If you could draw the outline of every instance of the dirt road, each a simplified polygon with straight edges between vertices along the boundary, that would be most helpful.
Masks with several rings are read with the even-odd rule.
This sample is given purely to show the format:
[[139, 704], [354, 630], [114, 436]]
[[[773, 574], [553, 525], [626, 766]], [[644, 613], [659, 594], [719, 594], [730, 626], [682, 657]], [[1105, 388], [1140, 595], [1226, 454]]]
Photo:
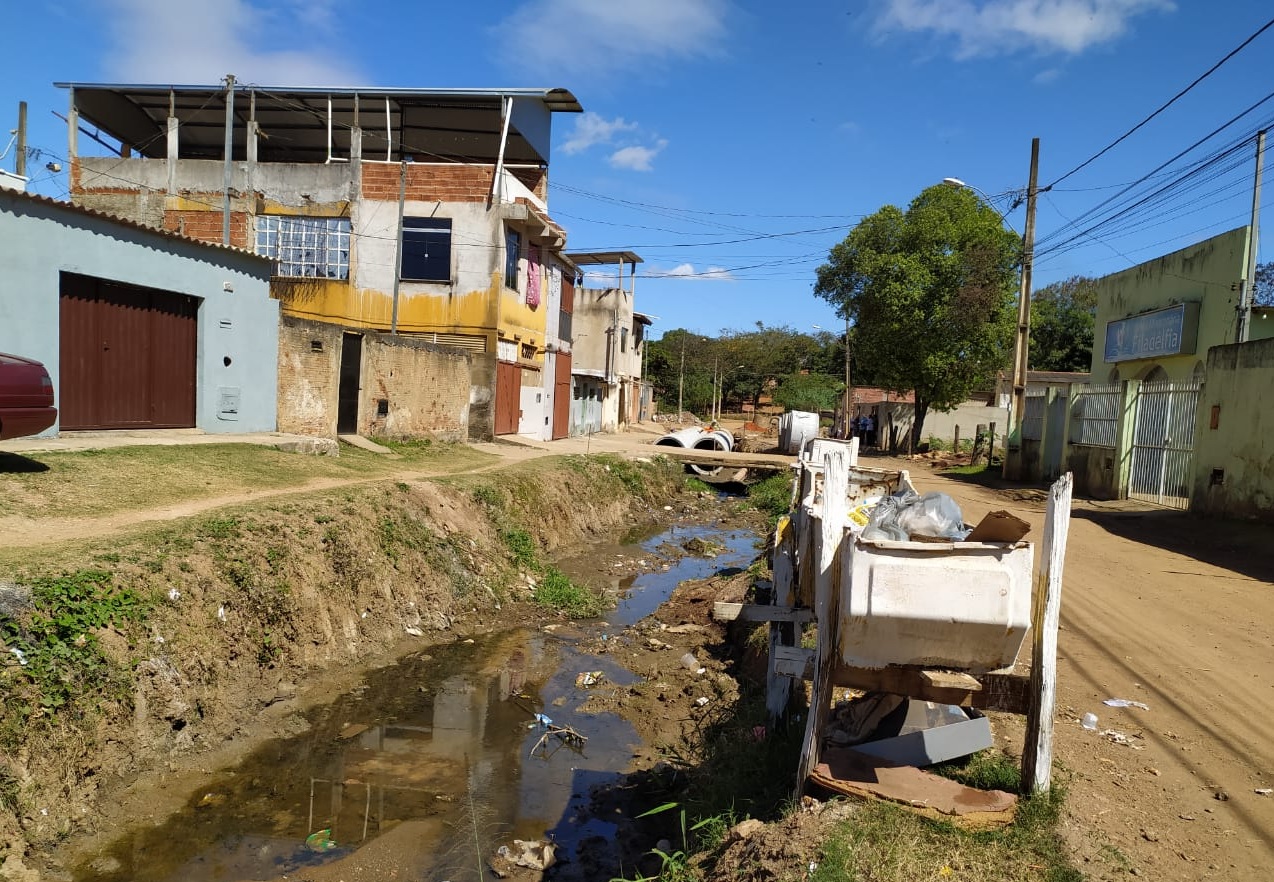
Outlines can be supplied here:
[[[1121, 878], [1132, 872], [1157, 880], [1264, 879], [1274, 865], [1274, 795], [1256, 792], [1274, 786], [1274, 630], [1274, 537], [1267, 526], [1197, 519], [1180, 513], [1079, 500], [1074, 505], [1066, 559], [1058, 676], [1057, 757], [1070, 781], [1066, 834], [1082, 870], [1093, 878]], [[922, 463], [889, 461], [909, 470], [921, 491], [941, 490], [958, 499], [969, 523], [991, 510], [1007, 508], [1032, 523], [1035, 538], [1043, 525], [1043, 492], [1019, 489], [991, 489], [931, 473]], [[1110, 736], [1083, 730], [1077, 719], [1087, 712], [1097, 714], [1100, 730], [1112, 729], [1130, 737], [1131, 747], [1113, 742]], [[1147, 703], [1149, 710], [1112, 708], [1101, 703], [1111, 697]], [[1015, 719], [997, 725], [1021, 743]]]

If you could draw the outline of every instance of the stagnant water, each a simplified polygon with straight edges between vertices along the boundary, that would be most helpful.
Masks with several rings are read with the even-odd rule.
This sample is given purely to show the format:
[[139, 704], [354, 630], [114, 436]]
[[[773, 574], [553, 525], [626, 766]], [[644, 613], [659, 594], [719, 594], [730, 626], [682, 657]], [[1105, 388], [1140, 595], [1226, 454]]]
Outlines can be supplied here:
[[[368, 674], [363, 686], [308, 714], [312, 725], [303, 735], [271, 743], [189, 798], [185, 808], [160, 825], [126, 832], [109, 848], [74, 873], [81, 882], [214, 882], [310, 878], [467, 880], [479, 878], [478, 860], [512, 839], [556, 841], [559, 860], [578, 866], [579, 848], [614, 848], [615, 825], [587, 813], [589, 791], [619, 781], [639, 737], [621, 716], [579, 712], [591, 691], [575, 686], [577, 672], [602, 670], [612, 688], [622, 688], [637, 679], [610, 656], [585, 653], [599, 634], [631, 625], [658, 609], [680, 581], [745, 568], [755, 555], [755, 533], [694, 525], [674, 528], [634, 544], [595, 548], [561, 565], [569, 572], [596, 574], [598, 554], [638, 556], [650, 569], [627, 579], [609, 579], [625, 595], [608, 619], [565, 634], [520, 629], [434, 648]], [[586, 746], [577, 749], [556, 739], [536, 749], [545, 730], [534, 722], [537, 713], [588, 735]], [[660, 552], [696, 537], [725, 547], [715, 558], [685, 557], [670, 561]], [[347, 869], [338, 862], [367, 844]]]

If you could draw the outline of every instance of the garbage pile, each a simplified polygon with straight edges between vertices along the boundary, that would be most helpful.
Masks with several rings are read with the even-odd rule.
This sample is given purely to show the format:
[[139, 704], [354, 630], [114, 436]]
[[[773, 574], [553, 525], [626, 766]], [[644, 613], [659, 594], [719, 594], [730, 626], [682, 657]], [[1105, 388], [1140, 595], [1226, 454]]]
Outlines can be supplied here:
[[935, 492], [921, 495], [910, 489], [886, 496], [869, 497], [848, 512], [850, 529], [865, 539], [874, 540], [912, 541], [937, 540], [963, 541], [970, 533], [972, 529], [964, 524], [961, 509], [954, 499], [945, 493]]

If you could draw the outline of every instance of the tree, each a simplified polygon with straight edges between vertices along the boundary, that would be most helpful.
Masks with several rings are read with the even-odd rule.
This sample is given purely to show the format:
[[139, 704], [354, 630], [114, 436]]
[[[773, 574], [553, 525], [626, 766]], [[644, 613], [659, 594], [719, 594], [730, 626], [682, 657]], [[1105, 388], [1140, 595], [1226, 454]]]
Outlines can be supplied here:
[[1005, 229], [998, 213], [967, 189], [936, 185], [921, 192], [905, 211], [888, 204], [863, 220], [830, 253], [828, 262], [818, 268], [815, 294], [829, 301], [854, 323], [854, 354], [880, 385], [892, 391], [913, 391], [916, 399], [912, 438], [918, 445], [927, 409], [951, 410], [978, 388], [983, 388], [1010, 362], [1019, 246], [1017, 235]]
[[1050, 371], [1086, 371], [1091, 367], [1096, 305], [1096, 279], [1080, 276], [1074, 276], [1065, 280], [1049, 284], [1032, 294], [1029, 361], [1032, 369]]
[[1255, 275], [1253, 297], [1253, 305], [1274, 306], [1274, 260], [1257, 265]]
[[782, 378], [773, 393], [773, 400], [787, 409], [818, 413], [835, 409], [840, 401], [843, 391], [843, 382], [831, 375], [812, 373], [792, 373]]

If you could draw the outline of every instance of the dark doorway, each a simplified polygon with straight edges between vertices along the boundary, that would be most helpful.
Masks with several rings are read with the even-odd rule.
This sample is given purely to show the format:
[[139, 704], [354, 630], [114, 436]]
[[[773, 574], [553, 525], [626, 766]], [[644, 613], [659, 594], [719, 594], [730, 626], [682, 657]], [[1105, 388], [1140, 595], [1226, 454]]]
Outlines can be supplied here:
[[343, 337], [339, 380], [337, 434], [358, 434], [358, 418], [361, 377], [361, 354], [363, 338], [360, 334], [346, 333]]

